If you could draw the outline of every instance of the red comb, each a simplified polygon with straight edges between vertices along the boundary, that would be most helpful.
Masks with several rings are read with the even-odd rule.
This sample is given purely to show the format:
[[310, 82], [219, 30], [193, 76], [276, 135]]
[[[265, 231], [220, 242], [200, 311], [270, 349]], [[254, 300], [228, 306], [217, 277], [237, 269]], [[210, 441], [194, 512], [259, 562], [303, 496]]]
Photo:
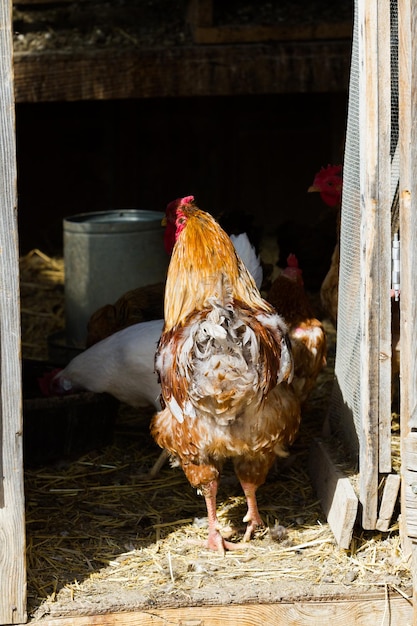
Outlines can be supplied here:
[[288, 267], [294, 268], [298, 268], [299, 267], [298, 260], [295, 254], [291, 253], [290, 253], [287, 258], [287, 263]]
[[303, 285], [302, 272], [298, 265], [298, 260], [295, 254], [290, 253], [287, 258], [287, 267], [283, 270], [282, 274], [288, 278]]
[[191, 196], [186, 196], [182, 198], [178, 198], [172, 201], [167, 205], [166, 212], [167, 214], [172, 213], [170, 212], [175, 213], [176, 209], [180, 206], [186, 204], [192, 203], [194, 200], [194, 196], [190, 195]]
[[316, 173], [315, 181], [324, 180], [330, 177], [340, 177], [341, 179], [342, 173], [342, 165], [332, 165], [330, 164], [325, 167], [321, 167], [320, 171]]
[[183, 205], [184, 204], [188, 204], [194, 202], [194, 196], [192, 195], [188, 196], [186, 196], [180, 199], [179, 206]]

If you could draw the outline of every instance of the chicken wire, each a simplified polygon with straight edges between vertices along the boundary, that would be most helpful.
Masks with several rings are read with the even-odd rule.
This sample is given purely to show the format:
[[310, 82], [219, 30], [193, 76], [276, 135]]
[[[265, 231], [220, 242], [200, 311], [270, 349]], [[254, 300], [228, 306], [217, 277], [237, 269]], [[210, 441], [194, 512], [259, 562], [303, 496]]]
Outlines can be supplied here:
[[[357, 459], [360, 471], [361, 447], [380, 446], [381, 431], [377, 428], [372, 432], [367, 431], [362, 415], [364, 395], [371, 391], [362, 381], [361, 363], [365, 358], [364, 351], [370, 348], [364, 340], [365, 333], [363, 309], [364, 303], [363, 291], [364, 269], [364, 251], [367, 245], [364, 218], [361, 212], [364, 205], [363, 196], [365, 192], [363, 178], [364, 143], [361, 139], [361, 109], [364, 97], [360, 90], [361, 74], [364, 66], [360, 51], [359, 35], [364, 29], [360, 21], [365, 12], [358, 11], [358, 4], [371, 0], [354, 0], [354, 21], [346, 137], [343, 170], [343, 187], [341, 217], [339, 287], [336, 358], [335, 365], [335, 382], [331, 400], [329, 413], [333, 431], [337, 431], [343, 438], [353, 457]], [[391, 91], [390, 157], [391, 235], [398, 231], [398, 190], [399, 168], [398, 139], [398, 65], [397, 0], [390, 0], [390, 30], [391, 84], [387, 85], [382, 80], [378, 85], [378, 90], [387, 89]], [[363, 508], [367, 506], [367, 494], [359, 494]], [[375, 485], [378, 480], [378, 463], [376, 463]], [[387, 410], [382, 401], [378, 410]], [[391, 249], [382, 252], [391, 257]], [[378, 380], [378, 376], [370, 376], [373, 381]], [[374, 319], [375, 324], [380, 324], [382, 320]]]

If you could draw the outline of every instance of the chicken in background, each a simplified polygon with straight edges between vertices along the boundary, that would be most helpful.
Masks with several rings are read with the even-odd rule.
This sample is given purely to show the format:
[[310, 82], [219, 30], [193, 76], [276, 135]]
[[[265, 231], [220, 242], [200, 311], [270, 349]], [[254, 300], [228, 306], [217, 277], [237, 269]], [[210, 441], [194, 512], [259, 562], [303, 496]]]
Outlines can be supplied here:
[[319, 373], [326, 364], [326, 336], [322, 323], [315, 316], [310, 302], [304, 288], [302, 272], [298, 265], [298, 260], [294, 254], [289, 254], [287, 261], [287, 266], [272, 284], [266, 299], [283, 317], [287, 325], [292, 348], [294, 364], [294, 375], [292, 384], [301, 403], [304, 404], [314, 387]]
[[53, 376], [48, 375], [39, 381], [44, 395], [61, 395], [86, 390], [98, 393], [109, 393], [117, 399], [133, 407], [152, 405], [155, 409], [160, 410], [160, 386], [155, 372], [154, 357], [163, 326], [163, 319], [158, 319], [131, 325], [105, 338], [74, 357], [64, 369], [54, 371]]
[[342, 165], [328, 165], [326, 168], [322, 167], [315, 177], [312, 185], [308, 188], [308, 192], [319, 192], [321, 198], [326, 205], [337, 210], [336, 235], [336, 243], [332, 255], [329, 269], [320, 287], [320, 299], [323, 310], [328, 315], [335, 327], [337, 323], [338, 297], [339, 274], [340, 252], [340, 231], [342, 187]]
[[230, 239], [212, 216], [198, 209], [191, 196], [171, 202], [167, 211], [167, 225], [175, 234], [175, 243], [168, 271], [165, 294], [165, 322], [156, 357], [156, 367], [160, 378], [164, 407], [152, 420], [151, 431], [156, 442], [170, 453], [173, 460], [180, 464], [189, 482], [203, 494], [207, 508], [209, 529], [206, 547], [220, 552], [237, 547], [235, 543], [226, 541], [220, 533], [216, 509], [216, 496], [222, 467], [225, 460], [231, 458], [247, 501], [248, 511], [243, 520], [248, 523], [243, 541], [249, 541], [255, 530], [263, 525], [257, 506], [256, 489], [263, 484], [277, 456], [286, 456], [286, 446], [294, 441], [300, 422], [300, 403], [290, 382], [292, 377], [292, 357], [285, 323], [272, 306], [262, 299], [252, 277], [236, 253]]

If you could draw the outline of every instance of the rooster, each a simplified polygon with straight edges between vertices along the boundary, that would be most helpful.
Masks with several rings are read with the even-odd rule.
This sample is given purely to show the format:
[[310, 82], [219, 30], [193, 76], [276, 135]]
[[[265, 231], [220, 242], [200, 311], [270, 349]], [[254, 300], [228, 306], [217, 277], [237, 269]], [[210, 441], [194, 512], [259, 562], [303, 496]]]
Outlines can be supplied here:
[[169, 204], [167, 211], [167, 227], [175, 231], [175, 243], [167, 275], [164, 310], [165, 321], [156, 356], [156, 367], [160, 380], [164, 407], [151, 421], [151, 432], [156, 442], [170, 453], [172, 459], [180, 464], [189, 482], [203, 494], [207, 508], [209, 529], [206, 547], [222, 553], [239, 545], [226, 541], [220, 533], [216, 510], [216, 496], [223, 462], [230, 457], [246, 498], [248, 510], [244, 518], [247, 525], [243, 540], [248, 542], [255, 530], [263, 524], [257, 506], [256, 489], [264, 483], [277, 455], [286, 456], [286, 446], [294, 441], [300, 422], [300, 405], [290, 381], [292, 377], [292, 357], [285, 323], [272, 306], [262, 299], [252, 277], [237, 254], [229, 238], [212, 216], [198, 209], [192, 195]]
[[323, 326], [319, 320], [315, 318], [310, 302], [304, 288], [302, 272], [298, 265], [298, 260], [294, 254], [289, 254], [287, 261], [287, 266], [275, 280], [267, 294], [267, 299], [280, 313], [284, 318], [288, 326], [288, 331], [292, 347], [294, 363], [294, 371], [293, 386], [301, 403], [305, 403], [313, 388], [320, 372], [326, 363], [326, 336]]
[[335, 327], [337, 320], [338, 298], [339, 268], [340, 258], [340, 213], [342, 193], [342, 165], [328, 165], [326, 168], [322, 167], [315, 177], [312, 185], [308, 188], [308, 192], [319, 192], [321, 198], [326, 205], [337, 210], [336, 237], [336, 242], [331, 259], [330, 267], [320, 287], [320, 298], [323, 309], [329, 316]]

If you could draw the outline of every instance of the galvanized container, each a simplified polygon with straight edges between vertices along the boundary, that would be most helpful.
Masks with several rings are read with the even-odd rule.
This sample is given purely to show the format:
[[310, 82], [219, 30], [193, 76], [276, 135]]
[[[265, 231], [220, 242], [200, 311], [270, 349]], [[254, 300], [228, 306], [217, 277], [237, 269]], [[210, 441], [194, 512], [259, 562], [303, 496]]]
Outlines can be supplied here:
[[169, 258], [163, 244], [162, 212], [131, 209], [119, 209], [100, 212], [83, 213], [64, 218], [63, 226], [65, 277], [65, 301], [66, 335], [68, 345], [83, 348], [85, 344], [87, 323], [92, 313], [105, 304], [113, 303], [126, 291], [149, 284], [165, 281]]

